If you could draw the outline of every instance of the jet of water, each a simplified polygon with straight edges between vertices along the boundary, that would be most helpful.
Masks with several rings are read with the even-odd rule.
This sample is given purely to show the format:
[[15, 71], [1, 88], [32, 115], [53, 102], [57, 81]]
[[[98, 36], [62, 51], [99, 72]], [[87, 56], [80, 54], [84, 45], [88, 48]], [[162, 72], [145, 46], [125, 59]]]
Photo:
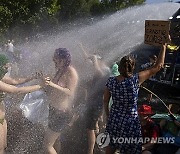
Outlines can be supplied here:
[[106, 61], [111, 63], [118, 58], [133, 51], [132, 49], [143, 42], [144, 38], [144, 26], [145, 20], [166, 20], [179, 8], [179, 4], [175, 3], [163, 3], [161, 4], [154, 4], [144, 5], [136, 7], [125, 9], [107, 17], [91, 25], [77, 28], [66, 32], [60, 32], [55, 35], [47, 35], [43, 37], [41, 41], [33, 41], [28, 44], [19, 46], [28, 52], [29, 52], [28, 56], [25, 61], [21, 63], [21, 72], [25, 72], [25, 74], [38, 70], [42, 70], [48, 74], [52, 73], [54, 67], [52, 61], [52, 55], [55, 49], [60, 47], [64, 47], [70, 50], [72, 54], [74, 64], [78, 70], [80, 74], [84, 75], [88, 75], [93, 70], [87, 70], [85, 66], [84, 59], [82, 55], [82, 52], [78, 45], [80, 42], [84, 45], [89, 53], [98, 53]]
[[[54, 73], [54, 66], [52, 58], [54, 52], [57, 48], [61, 47], [69, 49], [72, 54], [73, 64], [76, 68], [79, 74], [81, 80], [87, 80], [92, 77], [93, 71], [92, 69], [88, 68], [88, 64], [84, 61], [83, 53], [78, 45], [79, 43], [83, 44], [89, 53], [98, 53], [105, 61], [109, 63], [113, 63], [118, 57], [122, 57], [126, 54], [131, 53], [135, 47], [143, 43], [144, 37], [144, 28], [145, 20], [166, 20], [179, 8], [179, 4], [173, 3], [164, 3], [162, 4], [152, 4], [143, 5], [122, 10], [106, 17], [93, 24], [79, 27], [63, 32], [58, 32], [55, 34], [50, 34], [45, 36], [39, 41], [35, 40], [25, 44], [19, 44], [17, 48], [22, 49], [22, 54], [23, 58], [19, 65], [20, 70], [19, 72], [20, 74], [29, 75], [33, 72], [41, 70], [46, 75]], [[22, 148], [26, 149], [25, 145], [18, 144], [20, 145], [18, 150]], [[28, 148], [31, 141], [27, 141], [26, 145]], [[24, 144], [26, 140], [26, 135], [25, 138], [21, 138]], [[34, 145], [37, 143], [35, 141]], [[11, 132], [15, 133], [14, 131]]]

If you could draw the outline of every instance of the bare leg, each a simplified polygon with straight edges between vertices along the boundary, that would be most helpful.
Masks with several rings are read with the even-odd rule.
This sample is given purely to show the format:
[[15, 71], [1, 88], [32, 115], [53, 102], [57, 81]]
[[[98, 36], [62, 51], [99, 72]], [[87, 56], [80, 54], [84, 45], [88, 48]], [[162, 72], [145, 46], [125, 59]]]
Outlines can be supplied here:
[[116, 149], [113, 148], [109, 146], [108, 147], [107, 145], [105, 154], [114, 154], [116, 150]]
[[88, 154], [93, 154], [94, 147], [96, 138], [95, 133], [95, 131], [93, 130], [87, 129], [88, 141]]
[[4, 154], [4, 149], [6, 148], [7, 142], [6, 144], [7, 138], [7, 125], [6, 121], [4, 121], [2, 126], [2, 124], [0, 124], [0, 154]]
[[7, 123], [5, 119], [3, 124], [4, 128], [4, 148], [8, 147], [7, 146]]
[[57, 153], [53, 146], [54, 146], [54, 144], [56, 140], [60, 135], [60, 133], [55, 132], [49, 129], [46, 131], [45, 138], [45, 150], [46, 150], [48, 154], [57, 154]]

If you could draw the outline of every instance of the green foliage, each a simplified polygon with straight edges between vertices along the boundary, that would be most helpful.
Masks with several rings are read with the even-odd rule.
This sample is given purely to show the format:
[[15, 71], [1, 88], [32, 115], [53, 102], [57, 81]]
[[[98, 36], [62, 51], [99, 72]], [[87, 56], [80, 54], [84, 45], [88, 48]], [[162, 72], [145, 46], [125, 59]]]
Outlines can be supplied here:
[[0, 5], [0, 33], [4, 32], [5, 31], [9, 28], [9, 24], [11, 23], [12, 18], [12, 14], [10, 10], [6, 7], [4, 7]]
[[2, 33], [7, 31], [12, 34], [19, 33], [23, 33], [22, 31], [28, 33], [40, 31], [48, 27], [52, 27], [58, 24], [59, 21], [63, 22], [69, 20], [79, 17], [93, 15], [98, 15], [103, 13], [116, 11], [123, 8], [135, 5], [142, 4], [145, 0], [100, 0], [102, 1], [96, 0], [0, 0], [0, 38]]
[[73, 19], [75, 17], [79, 16], [83, 16], [89, 13], [89, 9], [88, 2], [90, 1], [84, 0], [59, 0], [59, 3], [61, 7], [60, 12], [60, 19], [62, 20], [66, 20]]
[[1, 32], [5, 31], [9, 28], [12, 31], [13, 28], [17, 26], [23, 27], [27, 27], [31, 30], [28, 31], [30, 31], [37, 28], [40, 22], [45, 20], [51, 22], [54, 16], [56, 15], [60, 8], [61, 7], [57, 4], [58, 0], [22, 0], [24, 1], [18, 0], [1, 0], [0, 3], [0, 16], [1, 26], [0, 30]]
[[100, 3], [96, 1], [93, 3], [92, 4], [90, 9], [90, 13], [93, 15], [98, 15], [103, 13], [104, 11], [105, 13], [106, 7], [104, 4], [105, 3]]
[[125, 8], [135, 5], [139, 5], [145, 2], [145, 0], [104, 0], [102, 1], [102, 5], [103, 5], [105, 9], [103, 9], [107, 12], [112, 12]]

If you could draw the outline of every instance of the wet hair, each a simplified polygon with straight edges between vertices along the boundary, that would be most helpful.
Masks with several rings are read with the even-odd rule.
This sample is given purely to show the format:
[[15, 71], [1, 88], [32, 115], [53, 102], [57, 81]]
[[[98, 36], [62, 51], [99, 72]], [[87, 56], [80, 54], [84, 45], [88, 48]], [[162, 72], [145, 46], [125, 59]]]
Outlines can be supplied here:
[[68, 67], [71, 63], [71, 55], [69, 51], [65, 48], [59, 48], [57, 49], [56, 49], [54, 54], [56, 58], [61, 59], [59, 60], [64, 59], [65, 61], [65, 65], [64, 63], [65, 67]]
[[123, 77], [128, 77], [132, 76], [135, 66], [135, 59], [131, 56], [125, 56], [116, 64], [118, 64], [118, 68], [120, 73]]
[[[53, 81], [58, 82], [58, 81], [67, 71], [68, 66], [70, 66], [71, 62], [71, 55], [69, 51], [70, 50], [68, 50], [65, 48], [60, 48], [56, 49], [54, 54], [55, 58], [59, 58], [57, 59], [62, 60], [63, 58], [64, 62], [64, 66], [59, 70], [58, 71], [55, 76], [53, 80]], [[59, 72], [61, 72], [60, 77], [59, 74], [58, 76]]]

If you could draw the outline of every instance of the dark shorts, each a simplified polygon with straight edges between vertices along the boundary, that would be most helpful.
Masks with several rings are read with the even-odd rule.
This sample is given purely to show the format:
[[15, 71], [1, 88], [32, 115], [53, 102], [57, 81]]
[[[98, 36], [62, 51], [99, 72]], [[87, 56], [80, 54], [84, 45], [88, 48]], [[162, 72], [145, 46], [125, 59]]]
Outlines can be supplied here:
[[100, 116], [102, 115], [103, 111], [102, 107], [95, 107], [97, 108], [93, 107], [89, 107], [87, 110], [86, 115], [86, 128], [92, 130], [96, 130], [97, 128], [96, 129], [96, 124]]
[[61, 110], [59, 110], [51, 106], [49, 108], [48, 126], [51, 130], [55, 132], [59, 132], [63, 130], [61, 129], [65, 129], [70, 122], [72, 117], [72, 114], [69, 112], [65, 112]]

